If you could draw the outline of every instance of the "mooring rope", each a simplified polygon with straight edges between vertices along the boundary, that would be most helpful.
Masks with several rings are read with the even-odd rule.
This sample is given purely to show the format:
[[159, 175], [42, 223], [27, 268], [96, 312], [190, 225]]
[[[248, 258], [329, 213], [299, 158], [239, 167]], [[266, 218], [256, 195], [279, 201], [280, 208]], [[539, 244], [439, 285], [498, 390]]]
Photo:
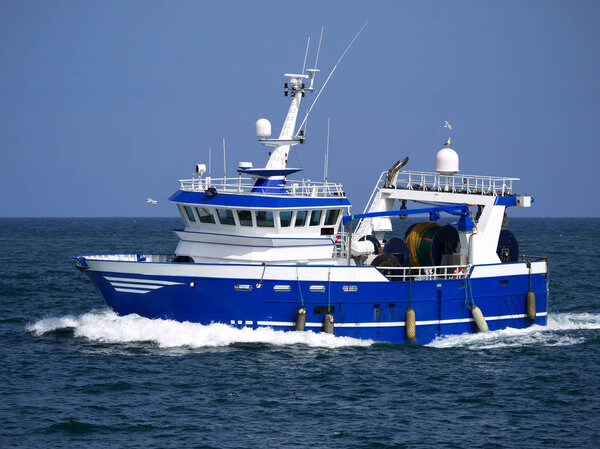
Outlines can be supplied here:
[[299, 279], [298, 264], [296, 264], [296, 272], [298, 288], [299, 293], [301, 301], [301, 304], [304, 308], [304, 302]]
[[328, 303], [328, 313], [332, 312], [331, 311], [330, 302], [330, 271], [331, 267], [328, 267]]
[[259, 283], [255, 286], [258, 288], [261, 288], [262, 286], [264, 276], [266, 269], [266, 262], [263, 262], [263, 269]]
[[474, 299], [472, 292], [472, 286], [470, 277], [471, 275], [470, 265], [467, 265], [467, 273], [465, 277], [465, 305], [468, 309], [472, 309], [475, 306]]

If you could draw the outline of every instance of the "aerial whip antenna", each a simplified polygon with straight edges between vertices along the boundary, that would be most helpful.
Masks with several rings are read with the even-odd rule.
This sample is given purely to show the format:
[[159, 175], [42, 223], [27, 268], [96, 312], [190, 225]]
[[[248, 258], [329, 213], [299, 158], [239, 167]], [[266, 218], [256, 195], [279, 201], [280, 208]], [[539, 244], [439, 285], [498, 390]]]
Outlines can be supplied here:
[[329, 153], [330, 133], [330, 118], [328, 118], [327, 137], [326, 153], [325, 157], [324, 172], [324, 182], [327, 183], [328, 177], [328, 157]]
[[225, 138], [223, 138], [223, 152], [224, 170], [224, 183], [226, 183], [226, 149]]
[[304, 74], [305, 71], [307, 58], [309, 49], [310, 41], [310, 36], [308, 36], [307, 44], [305, 54], [302, 71], [301, 73]]
[[368, 22], [367, 20], [363, 25], [359, 31], [356, 34], [344, 51], [334, 66], [323, 85], [307, 112], [303, 120], [298, 128], [297, 136], [299, 132], [305, 125], [309, 115], [325, 88], [328, 82], [339, 65], [345, 55], [351, 47], [366, 26]]
[[324, 27], [322, 27], [317, 51], [316, 56], [314, 67], [314, 69], [317, 69], [317, 67], [320, 51], [324, 29]]
[[211, 177], [211, 156], [212, 150], [210, 146], [209, 148], [209, 159], [208, 157], [209, 162], [208, 165], [209, 177]]

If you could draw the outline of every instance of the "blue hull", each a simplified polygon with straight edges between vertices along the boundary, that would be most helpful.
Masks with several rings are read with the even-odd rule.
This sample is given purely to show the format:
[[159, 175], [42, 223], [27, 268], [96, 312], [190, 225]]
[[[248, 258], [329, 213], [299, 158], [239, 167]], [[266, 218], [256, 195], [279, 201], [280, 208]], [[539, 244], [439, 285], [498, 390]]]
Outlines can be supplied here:
[[[280, 330], [292, 330], [297, 310], [303, 303], [307, 310], [307, 330], [320, 331], [324, 316], [329, 311], [335, 319], [335, 335], [397, 343], [406, 343], [404, 321], [405, 313], [411, 302], [410, 297], [412, 288], [412, 305], [416, 315], [416, 344], [426, 344], [440, 336], [478, 332], [467, 305], [465, 290], [470, 291], [474, 302], [482, 311], [491, 330], [510, 328], [522, 329], [532, 325], [526, 315], [526, 294], [529, 289], [529, 276], [525, 275], [471, 279], [469, 288], [464, 279], [439, 280], [404, 282], [378, 282], [360, 283], [356, 291], [344, 291], [348, 283], [336, 282], [324, 285], [322, 291], [310, 291], [315, 282], [287, 282], [209, 278], [143, 276], [127, 274], [127, 280], [169, 284], [155, 287], [143, 294], [127, 291], [119, 291], [106, 278], [123, 280], [123, 274], [90, 270], [86, 272], [112, 309], [122, 315], [135, 313], [145, 317], [195, 322], [206, 324], [218, 322], [234, 326], [255, 328], [267, 326]], [[548, 292], [546, 274], [534, 274], [532, 278], [532, 286], [536, 296], [537, 325], [545, 325], [547, 321]], [[276, 291], [282, 283], [288, 291]]]

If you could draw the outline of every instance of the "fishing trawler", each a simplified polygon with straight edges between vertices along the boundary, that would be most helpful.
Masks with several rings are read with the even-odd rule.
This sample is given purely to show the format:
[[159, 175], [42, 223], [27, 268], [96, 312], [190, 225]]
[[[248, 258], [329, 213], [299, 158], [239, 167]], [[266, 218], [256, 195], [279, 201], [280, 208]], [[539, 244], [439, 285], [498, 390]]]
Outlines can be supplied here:
[[[236, 177], [214, 178], [206, 174], [206, 164], [197, 164], [195, 177], [179, 181], [179, 188], [170, 198], [182, 216], [184, 227], [175, 231], [180, 240], [173, 254], [76, 255], [78, 269], [86, 273], [113, 310], [122, 315], [137, 314], [146, 317], [203, 323], [224, 323], [237, 328], [269, 327], [285, 331], [308, 331], [388, 342], [426, 344], [440, 336], [546, 324], [549, 292], [547, 258], [521, 256], [515, 235], [503, 227], [507, 207], [531, 207], [534, 198], [514, 192], [516, 178], [459, 174], [459, 158], [449, 142], [435, 155], [435, 172], [404, 171], [408, 158], [383, 171], [363, 212], [355, 214], [341, 184], [291, 178], [302, 169], [287, 167], [288, 156], [293, 147], [306, 141], [302, 124], [296, 127], [300, 103], [307, 93], [315, 93], [314, 83], [316, 68], [285, 74], [284, 94], [291, 100], [279, 137], [271, 138], [271, 123], [264, 118], [256, 121], [256, 134], [260, 143], [272, 149], [265, 167], [255, 168], [251, 162], [239, 162]], [[443, 214], [455, 220], [441, 225]], [[426, 215], [423, 221], [403, 219]], [[393, 229], [398, 223], [404, 230]]]

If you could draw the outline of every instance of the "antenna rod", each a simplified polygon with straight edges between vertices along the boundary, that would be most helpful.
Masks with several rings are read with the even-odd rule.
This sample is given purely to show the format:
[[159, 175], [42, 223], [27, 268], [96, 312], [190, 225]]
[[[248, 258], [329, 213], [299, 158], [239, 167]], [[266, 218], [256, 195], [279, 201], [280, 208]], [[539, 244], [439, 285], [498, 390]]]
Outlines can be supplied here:
[[328, 117], [327, 138], [326, 153], [325, 160], [324, 175], [324, 179], [325, 183], [327, 183], [328, 177], [328, 157], [329, 153], [330, 133], [330, 118]]
[[320, 52], [320, 48], [321, 46], [324, 29], [324, 26], [322, 26], [318, 47], [314, 67], [314, 69], [317, 69], [318, 60]]
[[211, 156], [212, 150], [210, 146], [209, 148], [209, 164], [208, 162], [209, 177], [211, 177]]
[[367, 20], [363, 25], [346, 48], [336, 63], [323, 85], [307, 112], [304, 119], [298, 128], [298, 130], [302, 129], [306, 122], [310, 113], [315, 105], [320, 96], [324, 90], [328, 82], [337, 68], [343, 58], [358, 37], [366, 26], [368, 22]]
[[310, 41], [310, 36], [308, 36], [307, 44], [305, 53], [305, 57], [304, 59], [302, 71], [301, 73], [304, 74], [306, 66], [306, 62], [309, 49]]
[[224, 170], [224, 183], [226, 183], [226, 149], [225, 138], [223, 138], [223, 152]]

